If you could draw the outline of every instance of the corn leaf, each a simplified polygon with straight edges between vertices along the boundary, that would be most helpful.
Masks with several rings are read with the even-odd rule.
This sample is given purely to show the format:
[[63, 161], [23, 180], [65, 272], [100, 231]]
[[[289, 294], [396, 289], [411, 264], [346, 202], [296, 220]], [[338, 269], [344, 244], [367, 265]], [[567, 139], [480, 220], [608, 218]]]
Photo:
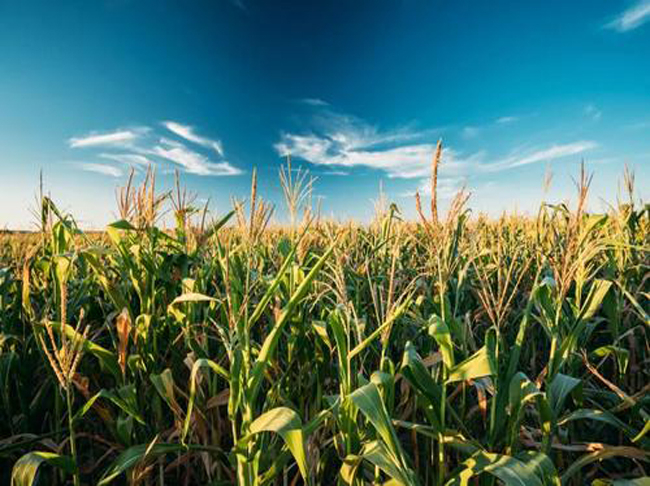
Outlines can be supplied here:
[[251, 435], [263, 432], [274, 432], [281, 436], [294, 457], [304, 480], [309, 484], [308, 467], [305, 449], [305, 439], [300, 418], [296, 412], [286, 407], [278, 407], [264, 413], [252, 422], [249, 430]]
[[226, 380], [229, 381], [230, 377], [227, 371], [222, 367], [213, 361], [205, 358], [196, 361], [193, 366], [190, 376], [190, 396], [188, 402], [188, 406], [182, 432], [181, 441], [184, 442], [188, 432], [192, 415], [192, 413], [196, 397], [197, 375], [201, 368], [206, 367], [211, 369]]
[[38, 451], [34, 451], [26, 454], [19, 458], [14, 465], [11, 476], [11, 486], [31, 486], [35, 484], [40, 465], [46, 464], [58, 468], [67, 473], [71, 474], [75, 472], [76, 468], [73, 458], [49, 452]]
[[461, 467], [463, 468], [459, 474], [447, 482], [445, 486], [468, 486], [472, 477], [485, 473], [489, 473], [499, 479], [507, 486], [544, 486], [536, 471], [538, 466], [536, 462], [528, 463], [510, 456], [491, 453], [480, 451], [472, 456], [462, 463]]
[[447, 382], [450, 383], [494, 375], [497, 371], [492, 357], [489, 355], [487, 346], [484, 346], [475, 353], [469, 358], [450, 369]]

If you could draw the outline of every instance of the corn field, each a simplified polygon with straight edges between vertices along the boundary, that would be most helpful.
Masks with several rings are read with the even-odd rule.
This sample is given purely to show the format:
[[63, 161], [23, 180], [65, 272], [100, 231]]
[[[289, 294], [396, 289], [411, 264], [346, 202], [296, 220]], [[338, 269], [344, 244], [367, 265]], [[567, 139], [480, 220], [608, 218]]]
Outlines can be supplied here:
[[86, 233], [46, 195], [38, 196], [38, 232], [0, 235], [0, 484], [29, 485], [409, 485], [648, 485], [650, 468], [649, 293], [650, 208], [635, 197], [633, 175], [625, 173], [626, 194], [604, 214], [588, 213], [586, 206], [590, 178], [583, 170], [577, 179], [574, 205], [542, 203], [536, 216], [507, 215], [495, 220], [470, 212], [467, 192], [461, 191], [441, 216], [434, 195], [430, 210], [416, 197], [418, 221], [405, 221], [398, 207], [378, 200], [375, 217], [369, 225], [334, 223], [321, 219], [311, 202], [312, 179], [289, 166], [280, 173], [289, 224], [271, 225], [275, 207], [260, 197], [254, 172], [250, 198], [233, 201], [233, 211], [214, 216], [178, 183], [170, 192], [158, 191], [151, 171], [138, 186], [132, 177], [117, 193], [117, 220], [100, 233]]

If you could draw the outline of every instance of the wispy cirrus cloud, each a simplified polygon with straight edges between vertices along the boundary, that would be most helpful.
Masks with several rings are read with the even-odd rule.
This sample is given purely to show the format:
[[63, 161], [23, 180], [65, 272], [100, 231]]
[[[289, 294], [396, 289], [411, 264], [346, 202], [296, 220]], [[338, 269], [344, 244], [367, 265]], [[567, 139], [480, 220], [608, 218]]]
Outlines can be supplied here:
[[[430, 175], [432, 159], [440, 132], [436, 130], [421, 130], [410, 127], [388, 130], [382, 130], [354, 116], [335, 113], [326, 108], [306, 123], [303, 131], [282, 133], [274, 148], [279, 155], [289, 154], [316, 166], [326, 167], [329, 171], [353, 174], [351, 168], [376, 170], [390, 178], [406, 179], [414, 183], [400, 195], [408, 198], [418, 192], [423, 195], [431, 194]], [[468, 153], [460, 149], [463, 139], [476, 137], [477, 132], [468, 132], [461, 126], [457, 133], [457, 141], [444, 147], [438, 177], [438, 196], [441, 200], [450, 199], [464, 184], [475, 192], [484, 192], [506, 176], [502, 172], [513, 171], [523, 167], [565, 159], [569, 157], [584, 154], [598, 146], [596, 142], [588, 140], [549, 142], [535, 147], [517, 148], [506, 155], [490, 154], [487, 149], [494, 153], [494, 146]], [[514, 116], [507, 119], [495, 119], [490, 125], [511, 123], [517, 120]], [[477, 128], [466, 124], [464, 128]], [[479, 128], [488, 130], [489, 125]], [[476, 140], [472, 140], [472, 145], [476, 145]]]
[[74, 137], [68, 140], [69, 146], [76, 150], [84, 149], [88, 153], [98, 158], [113, 162], [113, 164], [93, 162], [77, 164], [80, 169], [114, 177], [122, 176], [125, 167], [161, 166], [164, 171], [172, 167], [178, 168], [187, 173], [202, 176], [225, 176], [241, 174], [241, 170], [224, 159], [222, 145], [220, 141], [198, 135], [193, 127], [177, 122], [168, 121], [163, 123], [164, 127], [182, 140], [174, 140], [167, 137], [167, 132], [162, 133], [149, 127], [141, 127], [130, 129], [123, 129], [107, 132], [94, 132], [82, 137]]
[[[480, 152], [470, 159], [466, 159], [461, 166], [462, 170], [450, 177], [439, 177], [438, 182], [438, 196], [442, 199], [450, 199], [464, 185], [468, 183], [468, 179], [476, 175], [486, 175], [514, 169], [524, 166], [541, 163], [548, 163], [592, 150], [598, 146], [594, 141], [580, 141], [572, 143], [556, 144], [527, 151], [517, 150], [507, 157], [490, 163], [484, 152]], [[431, 185], [429, 177], [422, 177], [417, 191], [426, 196], [431, 194]], [[494, 180], [487, 183], [483, 182], [481, 186], [472, 188], [479, 191], [485, 188], [489, 184], [494, 184]], [[414, 190], [403, 194], [403, 196], [413, 196], [416, 191]], [[443, 152], [443, 162], [440, 167], [443, 168], [447, 162], [446, 158]], [[592, 163], [601, 163], [599, 159]]]
[[98, 163], [87, 163], [83, 162], [75, 164], [83, 171], [92, 172], [108, 176], [117, 178], [122, 176], [124, 172], [117, 167], [111, 165]]
[[130, 153], [100, 153], [99, 157], [109, 160], [122, 163], [126, 165], [133, 166], [143, 166], [145, 167], [153, 164], [152, 160], [143, 155]]
[[501, 117], [496, 119], [496, 123], [501, 125], [513, 123], [519, 120], [519, 117], [513, 116], [503, 116]]
[[190, 149], [183, 144], [175, 141], [163, 138], [158, 144], [146, 152], [150, 154], [170, 161], [184, 168], [187, 173], [204, 176], [221, 176], [242, 174], [242, 171], [225, 161], [216, 163], [211, 161], [208, 157]]
[[[437, 197], [441, 200], [448, 200], [454, 197], [454, 195], [466, 184], [466, 178], [462, 177], [439, 177], [437, 183]], [[431, 186], [431, 179], [429, 177], [421, 179], [418, 189], [416, 189], [404, 192], [401, 196], [404, 197], [413, 197], [417, 193], [425, 197], [430, 196], [432, 191]]]
[[502, 171], [537, 163], [548, 162], [567, 157], [580, 154], [595, 148], [599, 145], [593, 141], [577, 141], [577, 142], [561, 144], [554, 144], [548, 147], [535, 150], [525, 153], [518, 152], [504, 159], [494, 162], [483, 164], [480, 166], [480, 170], [490, 172]]
[[310, 106], [321, 107], [329, 106], [329, 103], [319, 98], [303, 98], [299, 100], [299, 102]]
[[392, 178], [416, 178], [425, 176], [430, 166], [431, 155], [435, 149], [435, 145], [426, 143], [405, 145], [379, 149], [364, 144], [355, 139], [356, 134], [340, 133], [331, 136], [284, 134], [281, 141], [274, 146], [279, 155], [289, 154], [315, 165], [343, 168], [363, 167], [382, 171]]
[[343, 168], [363, 167], [382, 171], [392, 178], [414, 178], [423, 177], [427, 172], [435, 146], [430, 140], [433, 130], [418, 130], [407, 127], [383, 131], [354, 116], [336, 113], [326, 110], [312, 118], [310, 130], [306, 133], [283, 133], [280, 139], [274, 146], [277, 153], [282, 156], [289, 154], [315, 165]]
[[102, 146], [123, 146], [134, 142], [143, 131], [142, 129], [125, 129], [101, 133], [97, 132], [91, 133], [87, 135], [79, 137], [73, 137], [68, 140], [69, 146], [72, 148], [93, 147]]
[[222, 156], [224, 155], [221, 141], [200, 136], [196, 134], [193, 127], [188, 125], [184, 125], [180, 123], [172, 121], [166, 121], [162, 123], [169, 131], [191, 142], [205, 147], [214, 149], [218, 155]]
[[619, 32], [625, 32], [633, 30], [641, 26], [650, 20], [650, 0], [641, 0], [622, 12], [613, 20], [605, 25], [605, 27]]

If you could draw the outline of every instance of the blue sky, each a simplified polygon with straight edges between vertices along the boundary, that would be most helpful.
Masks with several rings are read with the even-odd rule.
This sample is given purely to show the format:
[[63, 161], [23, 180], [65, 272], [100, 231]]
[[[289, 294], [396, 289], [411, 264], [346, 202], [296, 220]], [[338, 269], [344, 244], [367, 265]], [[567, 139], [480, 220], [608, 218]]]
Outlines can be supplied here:
[[650, 174], [650, 1], [374, 1], [271, 2], [247, 0], [175, 1], [116, 0], [48, 2], [0, 0], [0, 227], [30, 227], [30, 210], [42, 168], [49, 193], [87, 227], [101, 227], [115, 217], [114, 191], [133, 165], [140, 175], [148, 163], [156, 165], [161, 186], [170, 187], [174, 169], [179, 169], [187, 186], [212, 202], [213, 210], [224, 213], [230, 206], [230, 196], [246, 196], [253, 166], [258, 168], [262, 194], [277, 203], [278, 218], [284, 213], [277, 173], [283, 154], [291, 151], [294, 162], [318, 178], [315, 189], [326, 215], [366, 220], [371, 216], [381, 180], [386, 196], [397, 203], [407, 217], [414, 217], [414, 191], [426, 194], [429, 165], [436, 139], [442, 138], [445, 148], [439, 179], [442, 207], [463, 183], [472, 191], [471, 208], [495, 215], [504, 210], [534, 211], [542, 198], [542, 180], [549, 167], [555, 176], [547, 200], [560, 201], [573, 195], [573, 180], [583, 159], [595, 174], [590, 205], [595, 211], [614, 201], [625, 162], [636, 171], [639, 195], [647, 200]]

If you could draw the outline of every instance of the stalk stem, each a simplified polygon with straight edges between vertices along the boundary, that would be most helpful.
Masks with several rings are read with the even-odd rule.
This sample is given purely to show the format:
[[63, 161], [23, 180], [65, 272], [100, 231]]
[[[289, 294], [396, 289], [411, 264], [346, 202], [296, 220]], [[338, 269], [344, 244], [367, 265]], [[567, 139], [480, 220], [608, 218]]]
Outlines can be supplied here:
[[73, 482], [74, 486], [80, 486], [81, 482], [80, 481], [79, 468], [76, 445], [76, 438], [74, 430], [72, 407], [72, 401], [71, 384], [69, 383], [65, 387], [68, 418], [69, 436], [70, 448], [70, 452], [75, 464], [75, 470], [73, 474]]

